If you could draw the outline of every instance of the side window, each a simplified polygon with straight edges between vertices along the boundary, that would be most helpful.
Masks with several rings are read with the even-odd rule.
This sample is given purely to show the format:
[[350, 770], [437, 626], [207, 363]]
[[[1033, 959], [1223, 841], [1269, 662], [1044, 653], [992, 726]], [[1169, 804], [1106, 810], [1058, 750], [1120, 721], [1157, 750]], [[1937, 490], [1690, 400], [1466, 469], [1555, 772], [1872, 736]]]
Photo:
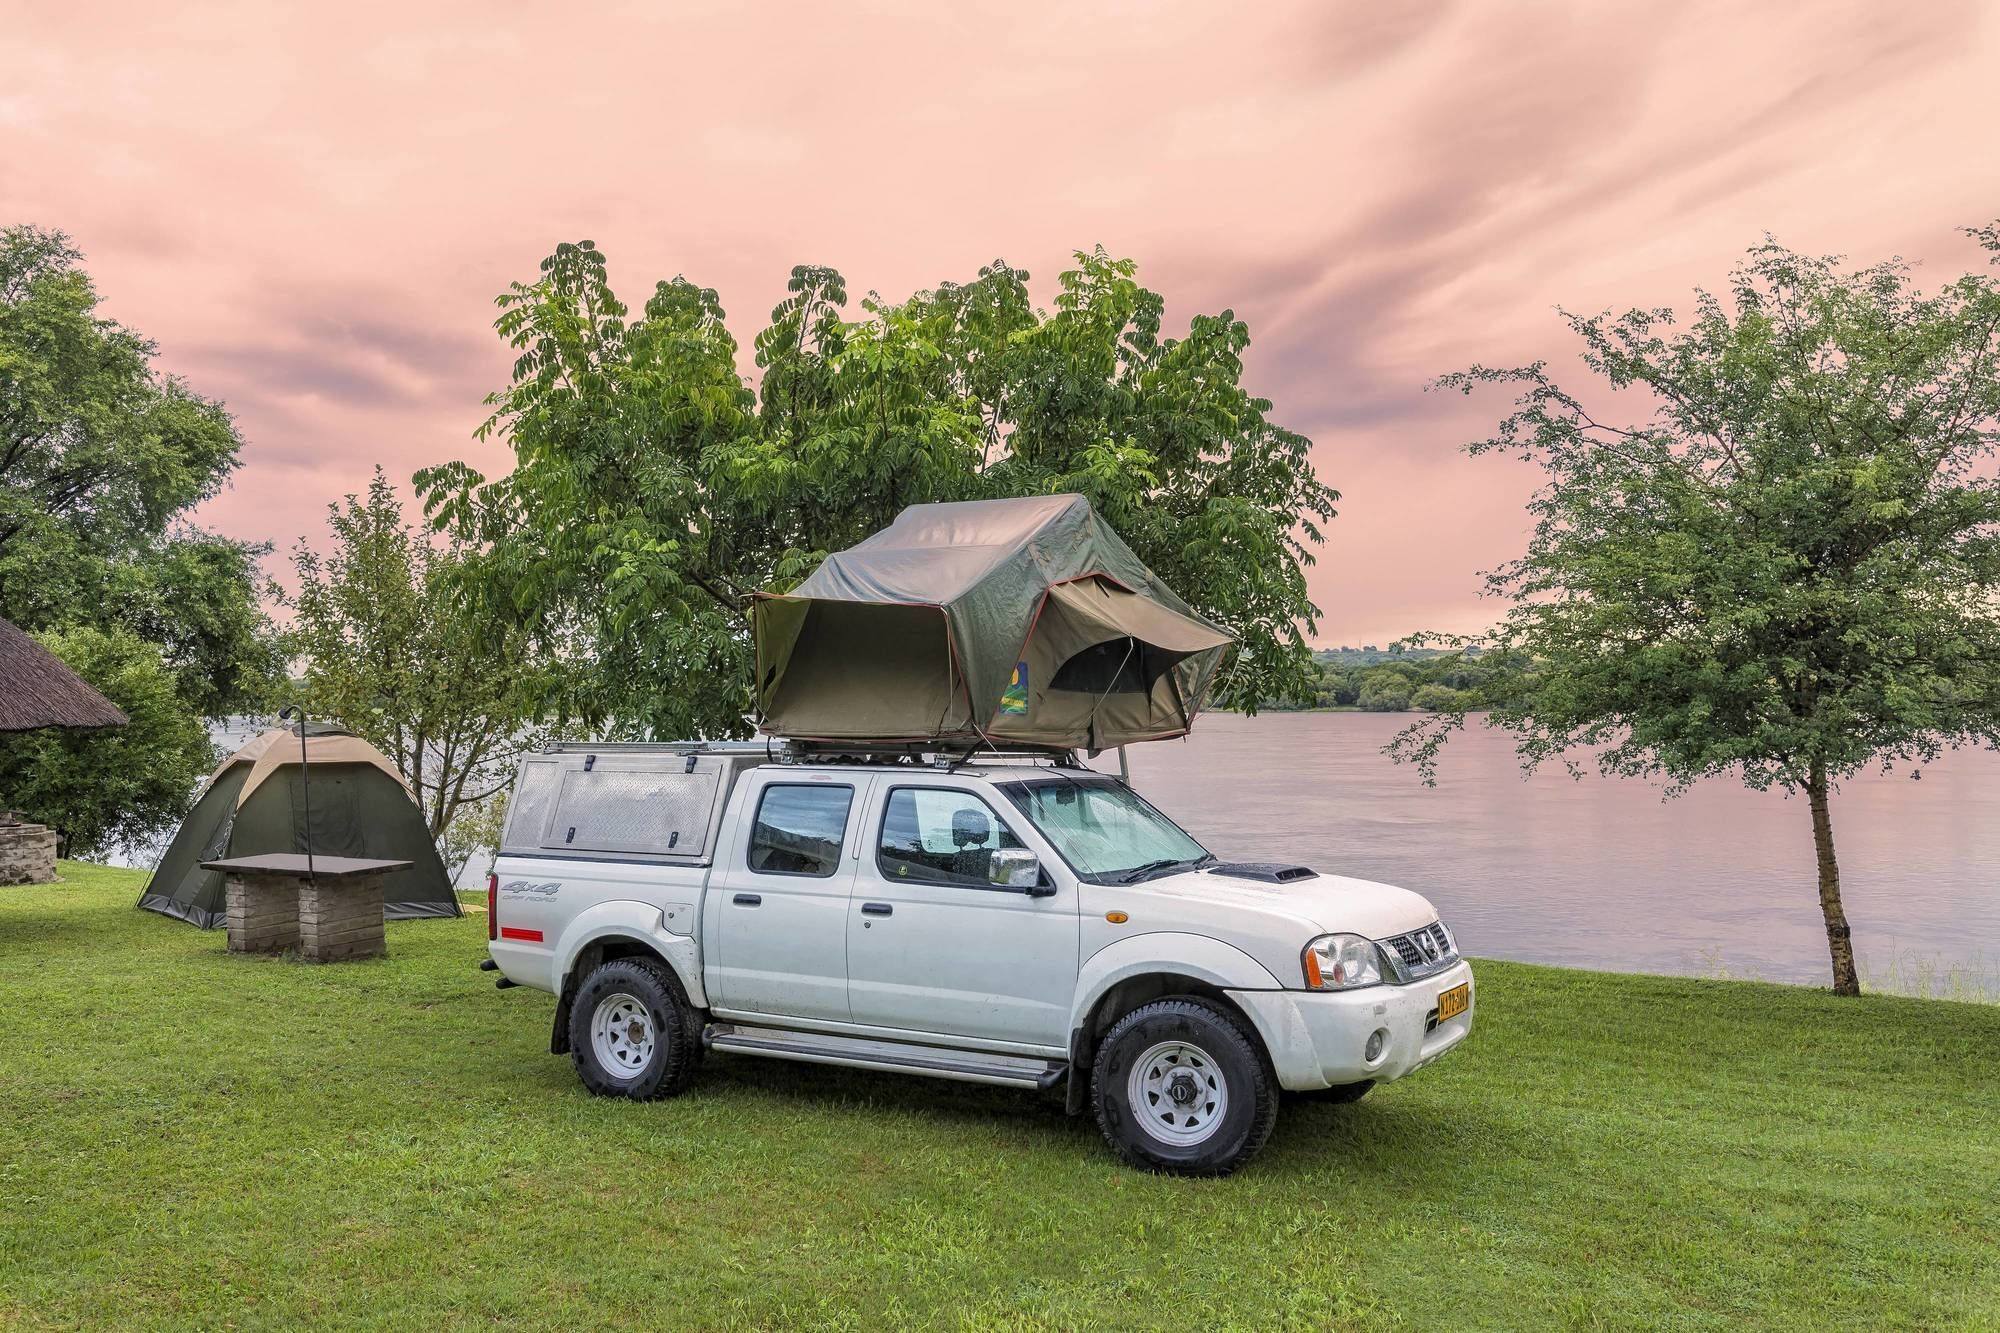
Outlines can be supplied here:
[[834, 874], [839, 865], [853, 791], [852, 787], [811, 784], [772, 784], [763, 790], [750, 835], [746, 865], [754, 873], [827, 877]]
[[969, 792], [944, 789], [900, 788], [890, 794], [884, 817], [877, 862], [881, 874], [891, 881], [907, 880], [988, 887], [992, 852], [1001, 848], [1020, 848], [1024, 845], [981, 798]]

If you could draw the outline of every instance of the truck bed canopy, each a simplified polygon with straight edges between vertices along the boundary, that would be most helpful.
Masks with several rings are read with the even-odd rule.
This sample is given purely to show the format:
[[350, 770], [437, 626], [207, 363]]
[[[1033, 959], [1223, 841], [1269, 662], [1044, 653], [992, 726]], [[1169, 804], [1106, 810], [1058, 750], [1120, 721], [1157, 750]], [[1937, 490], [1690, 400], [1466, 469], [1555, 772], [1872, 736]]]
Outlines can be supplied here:
[[1187, 733], [1233, 638], [1199, 616], [1144, 565], [1081, 495], [1062, 495], [910, 506], [886, 529], [828, 559], [791, 594], [759, 597], [752, 609], [757, 658], [757, 699], [766, 732], [807, 740], [935, 741], [974, 744], [987, 741], [1094, 750]]

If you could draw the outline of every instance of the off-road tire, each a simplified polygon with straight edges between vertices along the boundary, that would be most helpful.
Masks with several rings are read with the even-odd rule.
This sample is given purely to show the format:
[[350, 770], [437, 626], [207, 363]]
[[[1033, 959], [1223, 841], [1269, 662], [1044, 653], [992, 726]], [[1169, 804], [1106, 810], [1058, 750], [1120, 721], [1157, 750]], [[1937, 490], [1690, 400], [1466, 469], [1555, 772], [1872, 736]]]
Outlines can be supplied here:
[[[1123, 1016], [1100, 1041], [1092, 1070], [1091, 1103], [1101, 1131], [1114, 1152], [1130, 1166], [1155, 1172], [1195, 1176], [1222, 1176], [1231, 1173], [1263, 1146], [1275, 1126], [1279, 1104], [1277, 1084], [1264, 1054], [1236, 1016], [1210, 1001], [1188, 997], [1153, 1001]], [[1227, 1101], [1214, 1130], [1199, 1144], [1181, 1145], [1157, 1139], [1131, 1107], [1129, 1086], [1133, 1063], [1163, 1042], [1184, 1042], [1210, 1056], [1211, 1066], [1227, 1085]]]
[[[698, 1069], [701, 1053], [701, 1024], [672, 970], [651, 958], [622, 958], [603, 963], [590, 972], [577, 987], [569, 1015], [569, 1050], [581, 1081], [591, 1094], [647, 1101], [676, 1095], [686, 1089]], [[607, 1067], [596, 1049], [591, 1026], [600, 1002], [620, 993], [642, 1003], [652, 1025], [653, 1049], [645, 1065], [632, 1074]]]

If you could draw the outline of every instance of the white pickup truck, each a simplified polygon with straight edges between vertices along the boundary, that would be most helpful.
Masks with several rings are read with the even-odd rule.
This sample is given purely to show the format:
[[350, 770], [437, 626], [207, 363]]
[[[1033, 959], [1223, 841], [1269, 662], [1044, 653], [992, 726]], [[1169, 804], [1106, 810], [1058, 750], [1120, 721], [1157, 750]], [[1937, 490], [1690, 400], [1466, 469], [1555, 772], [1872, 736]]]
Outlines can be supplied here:
[[1250, 1157], [1272, 1132], [1281, 1088], [1346, 1101], [1434, 1062], [1468, 1035], [1474, 1008], [1473, 974], [1428, 901], [1402, 889], [1275, 864], [1224, 864], [1119, 780], [1073, 762], [997, 757], [952, 765], [911, 755], [811, 755], [755, 743], [566, 746], [525, 759], [489, 891], [489, 971], [558, 996], [551, 1041], [593, 1093], [651, 1100], [685, 1089], [707, 1050], [1063, 1092], [1071, 1114], [1091, 1108], [1112, 1149], [1136, 1167], [1191, 1174], [1224, 1174]]

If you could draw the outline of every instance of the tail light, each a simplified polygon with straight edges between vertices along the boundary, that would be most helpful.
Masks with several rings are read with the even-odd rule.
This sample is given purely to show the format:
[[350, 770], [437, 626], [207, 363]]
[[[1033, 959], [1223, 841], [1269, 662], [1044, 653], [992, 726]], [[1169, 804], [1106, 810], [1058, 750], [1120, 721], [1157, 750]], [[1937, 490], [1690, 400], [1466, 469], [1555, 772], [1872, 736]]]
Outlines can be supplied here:
[[496, 872], [489, 872], [487, 890], [488, 941], [498, 940], [497, 908], [498, 881]]

